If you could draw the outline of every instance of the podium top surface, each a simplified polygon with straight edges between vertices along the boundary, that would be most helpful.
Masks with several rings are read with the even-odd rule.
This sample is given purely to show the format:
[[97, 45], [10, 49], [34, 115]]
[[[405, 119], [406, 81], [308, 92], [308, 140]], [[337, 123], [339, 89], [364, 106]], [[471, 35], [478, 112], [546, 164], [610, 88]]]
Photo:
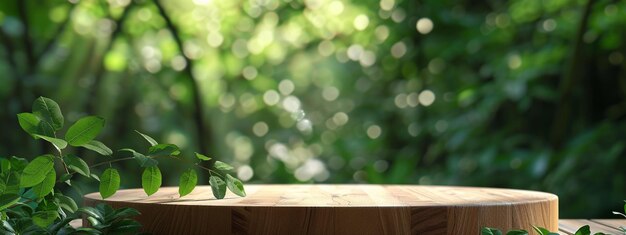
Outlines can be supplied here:
[[557, 196], [549, 193], [523, 190], [490, 188], [440, 186], [394, 185], [332, 185], [312, 184], [308, 185], [287, 184], [283, 185], [246, 185], [245, 189], [247, 193], [247, 197], [239, 197], [229, 192], [224, 199], [216, 200], [212, 194], [210, 186], [197, 186], [192, 193], [181, 198], [178, 193], [178, 187], [163, 187], [156, 193], [148, 197], [142, 189], [131, 189], [119, 190], [115, 195], [103, 200], [98, 193], [92, 193], [85, 196], [85, 200], [111, 202], [163, 204], [197, 206], [263, 207], [441, 207], [460, 206], [464, 207], [499, 206], [507, 206], [528, 204], [558, 200]]

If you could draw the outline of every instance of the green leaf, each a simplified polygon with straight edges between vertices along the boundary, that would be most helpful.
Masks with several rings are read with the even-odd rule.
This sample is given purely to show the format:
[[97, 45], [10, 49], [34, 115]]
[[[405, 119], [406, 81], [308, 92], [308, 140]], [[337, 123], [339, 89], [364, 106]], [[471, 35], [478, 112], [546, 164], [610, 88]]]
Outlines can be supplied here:
[[44, 228], [48, 226], [54, 222], [58, 217], [59, 219], [59, 215], [57, 211], [38, 211], [33, 214], [32, 219], [33, 223], [38, 226]]
[[71, 181], [70, 181], [73, 176], [73, 174], [63, 173], [59, 178], [58, 182], [63, 182], [69, 185], [70, 187], [71, 185]]
[[36, 158], [25, 167], [22, 173], [20, 181], [20, 187], [31, 187], [36, 185], [42, 182], [50, 171], [53, 170], [54, 164], [54, 160], [52, 155], [43, 155]]
[[501, 231], [497, 229], [493, 228], [483, 227], [481, 230], [481, 235], [502, 235]]
[[195, 187], [196, 187], [197, 183], [197, 174], [195, 170], [193, 169], [189, 169], [183, 173], [180, 178], [179, 187], [179, 191], [180, 197], [182, 197], [192, 192]]
[[145, 140], [149, 142], [151, 146], [159, 145], [158, 144], [158, 142], [156, 140], [151, 137], [136, 130], [135, 131], [135, 132], [142, 136]]
[[96, 137], [100, 132], [104, 126], [105, 121], [103, 118], [94, 116], [89, 116], [80, 119], [70, 127], [65, 135], [65, 138], [70, 145], [75, 146], [80, 146], [88, 143]]
[[162, 176], [160, 171], [158, 167], [156, 166], [150, 166], [152, 167], [147, 167], [144, 171], [142, 175], [142, 186], [146, 194], [149, 196], [157, 192], [162, 182]]
[[78, 206], [75, 201], [71, 198], [66, 196], [59, 193], [58, 193], [56, 194], [55, 195], [55, 200], [61, 208], [62, 208], [72, 213], [76, 212], [78, 210]]
[[43, 136], [56, 137], [55, 135], [55, 131], [51, 124], [48, 124], [50, 123], [44, 121], [40, 121], [38, 125], [38, 129], [37, 133], [43, 135]]
[[9, 171], [11, 172], [3, 172], [0, 176], [2, 176], [2, 181], [3, 189], [0, 193], [1, 194], [18, 194], [20, 190], [20, 176], [18, 172], [14, 171]]
[[202, 161], [208, 161], [212, 159], [212, 158], [206, 156], [202, 154], [195, 152], [195, 154], [196, 158], [197, 158]]
[[91, 173], [91, 178], [97, 181], [101, 181], [100, 180], [99, 176], [93, 173]]
[[44, 97], [40, 97], [33, 102], [32, 110], [33, 114], [37, 116], [47, 123], [50, 123], [55, 130], [59, 130], [63, 127], [64, 119], [58, 104], [51, 99]]
[[140, 212], [133, 208], [119, 208], [121, 209], [116, 209], [113, 214], [114, 214], [113, 217], [118, 218], [127, 218], [137, 216], [141, 214]]
[[2, 194], [4, 195], [0, 195], [0, 211], [3, 211], [9, 207], [15, 204], [19, 201], [20, 197], [19, 195], [15, 194]]
[[214, 165], [215, 168], [219, 170], [225, 171], [229, 171], [234, 169], [233, 167], [228, 164], [225, 163], [220, 161], [216, 161]]
[[69, 169], [86, 177], [89, 178], [91, 174], [90, 171], [88, 164], [80, 158], [72, 154], [68, 154], [63, 158]]
[[0, 160], [0, 172], [8, 172], [11, 168], [11, 164], [10, 160], [3, 158], [1, 159]]
[[121, 220], [113, 222], [110, 226], [108, 230], [109, 234], [137, 234], [142, 225], [138, 222], [134, 220], [130, 219], [123, 219], [125, 220]]
[[557, 233], [553, 233], [546, 229], [545, 228], [533, 226], [533, 227], [537, 233], [539, 233], [541, 235], [560, 235]]
[[12, 156], [9, 161], [11, 162], [11, 169], [15, 171], [21, 172], [29, 163], [26, 159], [13, 156]]
[[113, 151], [103, 143], [99, 141], [93, 140], [92, 140], [87, 143], [80, 146], [96, 152], [102, 155], [107, 156], [111, 156], [113, 153]]
[[113, 195], [119, 189], [120, 183], [120, 176], [117, 170], [113, 168], [109, 168], [104, 171], [100, 178], [100, 183], [99, 190], [101, 195], [103, 199], [107, 198]]
[[56, 179], [56, 171], [54, 170], [50, 170], [43, 181], [37, 185], [33, 186], [33, 191], [35, 195], [39, 198], [42, 198], [51, 193], [54, 188], [55, 183]]
[[506, 235], [528, 235], [530, 234], [526, 231], [524, 230], [512, 230], [508, 232], [507, 231]]
[[36, 134], [34, 134], [34, 136], [42, 139], [48, 142], [53, 144], [58, 150], [62, 150], [62, 149], [66, 148], [68, 143], [64, 140], [52, 137]]
[[35, 115], [31, 113], [19, 113], [18, 115], [17, 113], [18, 121], [18, 122], [21, 128], [27, 133], [31, 135], [37, 134], [41, 133], [39, 131], [39, 127], [40, 119]]
[[129, 152], [133, 154], [133, 158], [137, 160], [141, 167], [149, 167], [156, 166], [158, 165], [158, 161], [135, 151], [136, 150], [128, 149], [122, 149], [119, 151], [124, 151]]
[[173, 144], [160, 144], [156, 145], [149, 148], [149, 152], [148, 155], [153, 156], [176, 156], [180, 154], [180, 152], [179, 147]]
[[246, 195], [243, 184], [240, 180], [234, 177], [233, 177], [229, 174], [227, 174], [226, 177], [227, 186], [230, 191], [239, 196], [243, 197], [247, 196]]
[[576, 231], [575, 235], [589, 235], [591, 234], [590, 227], [589, 225], [584, 225], [586, 226], [583, 226]]
[[92, 217], [98, 220], [104, 222], [104, 217], [102, 213], [103, 212], [101, 212], [95, 208], [91, 207], [81, 207], [76, 211], [82, 213], [88, 217]]
[[222, 199], [225, 197], [226, 191], [226, 183], [220, 178], [216, 176], [210, 176], [209, 182], [211, 186], [212, 192], [216, 199]]

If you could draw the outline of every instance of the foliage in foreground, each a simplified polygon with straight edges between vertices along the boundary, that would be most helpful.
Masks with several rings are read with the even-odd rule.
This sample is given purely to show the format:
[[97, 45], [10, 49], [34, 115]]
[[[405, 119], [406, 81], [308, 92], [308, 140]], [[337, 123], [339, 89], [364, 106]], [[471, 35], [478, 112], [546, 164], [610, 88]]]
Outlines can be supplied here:
[[[486, 227], [483, 227], [481, 231], [481, 235], [502, 235], [502, 233], [499, 229]], [[575, 235], [591, 235], [590, 225], [585, 225], [580, 228], [576, 231]], [[559, 235], [559, 233], [551, 232], [545, 228], [533, 226], [534, 230], [541, 235]], [[507, 231], [506, 235], [529, 235], [528, 231], [524, 230], [512, 230], [508, 232]], [[626, 200], [625, 202], [624, 209], [624, 213], [617, 212], [613, 212], [613, 214], [620, 215], [626, 218]], [[620, 229], [624, 235], [626, 235], [626, 227], [621, 227]], [[598, 232], [593, 235], [606, 235], [606, 233]]]
[[[41, 155], [30, 160], [18, 157], [0, 158], [0, 210], [2, 219], [1, 234], [123, 234], [137, 232], [141, 225], [130, 218], [139, 214], [136, 210], [128, 208], [114, 209], [105, 205], [99, 205], [94, 208], [89, 207], [79, 208], [75, 201], [61, 192], [59, 188], [63, 183], [72, 186], [73, 177], [79, 176], [100, 182], [99, 189], [102, 199], [112, 196], [120, 187], [121, 179], [119, 173], [111, 163], [134, 159], [144, 169], [142, 175], [142, 186], [145, 192], [149, 196], [157, 192], [162, 182], [162, 175], [158, 166], [160, 158], [172, 158], [190, 166], [180, 177], [179, 193], [182, 198], [192, 192], [197, 184], [198, 178], [195, 168], [209, 172], [212, 191], [215, 198], [220, 199], [225, 197], [227, 189], [239, 196], [246, 196], [242, 182], [229, 174], [234, 168], [226, 163], [214, 160], [197, 152], [192, 160], [184, 159], [178, 146], [171, 144], [160, 144], [150, 136], [137, 132], [151, 145], [145, 154], [131, 149], [123, 149], [118, 151], [130, 153], [130, 157], [112, 159], [114, 154], [104, 143], [94, 140], [104, 127], [105, 120], [101, 117], [91, 116], [81, 118], [68, 128], [63, 137], [58, 132], [64, 126], [64, 119], [58, 104], [49, 98], [41, 97], [34, 101], [31, 113], [21, 113], [17, 115], [19, 124], [23, 130], [36, 139], [47, 141], [56, 149], [56, 153]], [[86, 148], [110, 159], [90, 166], [79, 156], [65, 152], [68, 146]], [[82, 215], [86, 216], [92, 228], [73, 228], [67, 224], [72, 220], [78, 218]], [[99, 176], [91, 171], [98, 166], [108, 166]], [[202, 162], [208, 162], [211, 167], [203, 166]]]

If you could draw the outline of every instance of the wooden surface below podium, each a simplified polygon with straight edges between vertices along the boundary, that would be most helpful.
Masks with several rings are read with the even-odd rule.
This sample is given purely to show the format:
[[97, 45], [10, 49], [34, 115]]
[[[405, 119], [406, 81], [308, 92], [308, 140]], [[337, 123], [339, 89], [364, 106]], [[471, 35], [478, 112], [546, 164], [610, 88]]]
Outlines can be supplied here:
[[224, 200], [215, 200], [209, 186], [199, 186], [190, 194], [179, 199], [177, 187], [161, 188], [157, 194], [147, 197], [141, 189], [120, 190], [113, 196], [104, 200], [96, 193], [85, 195], [85, 204], [89, 206], [104, 202], [115, 207], [130, 207], [138, 209], [142, 214], [135, 219], [144, 225], [143, 230], [155, 234], [479, 234], [480, 228], [484, 226], [499, 228], [503, 230], [516, 229], [532, 230], [532, 225], [545, 227], [553, 231], [558, 230], [558, 200], [555, 195], [541, 192], [506, 189], [438, 186], [385, 185], [246, 185], [248, 197], [241, 198], [229, 193]]

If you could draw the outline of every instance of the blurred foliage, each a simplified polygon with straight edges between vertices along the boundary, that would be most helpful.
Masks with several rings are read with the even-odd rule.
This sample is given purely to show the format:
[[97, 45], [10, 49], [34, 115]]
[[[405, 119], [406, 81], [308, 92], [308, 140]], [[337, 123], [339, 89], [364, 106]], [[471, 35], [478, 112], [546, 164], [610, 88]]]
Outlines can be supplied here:
[[[41, 94], [52, 98], [67, 110], [69, 123], [86, 113], [102, 116], [109, 120], [102, 139], [115, 149], [146, 147], [130, 130], [136, 129], [188, 149], [196, 149], [235, 164], [240, 178], [253, 183], [295, 183], [300, 182], [470, 185], [544, 190], [560, 195], [561, 217], [611, 217], [609, 213], [626, 194], [625, 170], [626, 104], [626, 2], [617, 0], [414, 1], [404, 0], [356, 1], [340, 0], [135, 0], [10, 0], [0, 3], [1, 44], [0, 65], [0, 120], [4, 134], [0, 136], [0, 155], [37, 156], [44, 148], [18, 129], [15, 113], [30, 110], [29, 103]], [[129, 176], [125, 186], [139, 186], [140, 179]], [[175, 185], [177, 178], [164, 175], [164, 185]], [[86, 184], [75, 195], [96, 190], [94, 186]], [[171, 163], [169, 172], [183, 171], [182, 167]], [[86, 152], [81, 153], [95, 161], [102, 161]], [[209, 176], [200, 176], [200, 183], [207, 183]], [[138, 170], [133, 166], [121, 166], [128, 171]]]

